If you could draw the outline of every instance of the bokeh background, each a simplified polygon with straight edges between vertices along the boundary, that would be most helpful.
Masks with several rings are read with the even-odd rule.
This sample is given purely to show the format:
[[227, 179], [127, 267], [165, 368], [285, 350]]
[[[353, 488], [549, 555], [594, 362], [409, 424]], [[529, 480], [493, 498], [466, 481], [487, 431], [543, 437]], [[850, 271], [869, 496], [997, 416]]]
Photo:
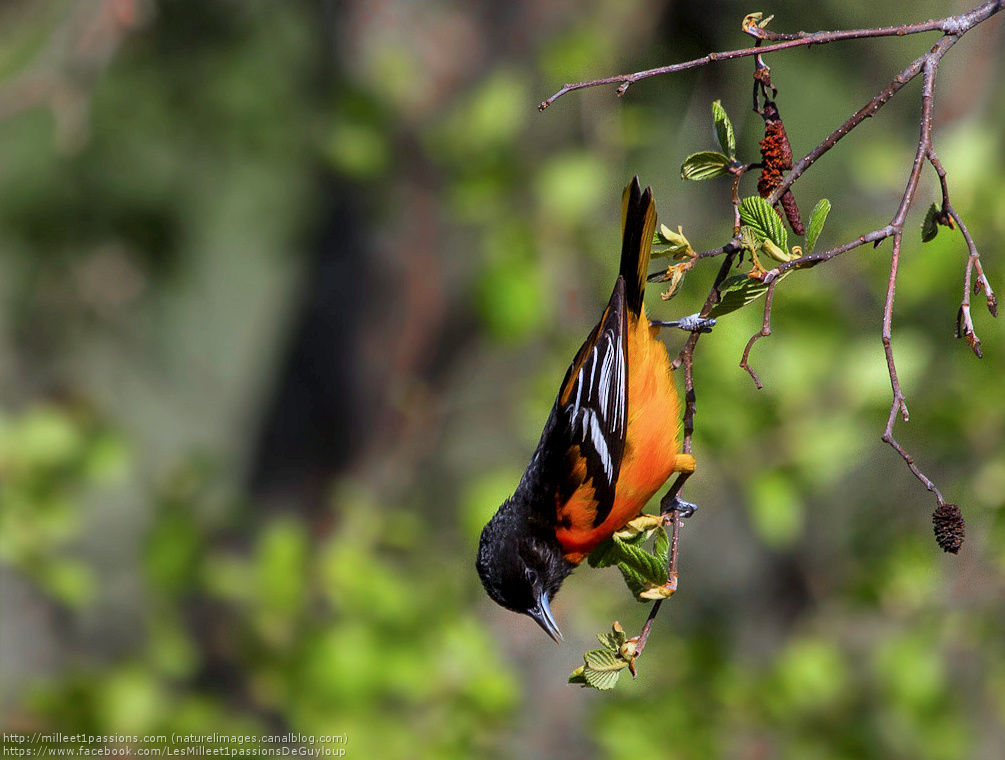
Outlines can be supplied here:
[[[740, 156], [755, 161], [763, 123], [750, 109], [750, 59], [635, 84], [621, 100], [607, 87], [568, 95], [542, 115], [534, 107], [563, 82], [640, 69], [746, 45], [739, 21], [751, 10], [776, 14], [775, 30], [850, 28], [921, 20], [970, 6], [944, 2], [495, 2], [7, 0], [0, 6], [0, 226], [2, 230], [0, 476], [0, 676], [4, 732], [346, 734], [347, 756], [381, 758], [1000, 758], [1005, 755], [1005, 327], [974, 307], [983, 361], [953, 336], [966, 256], [960, 235], [947, 230], [922, 247], [919, 224], [938, 187], [927, 169], [911, 220], [896, 300], [895, 353], [912, 414], [896, 435], [969, 520], [960, 556], [943, 555], [931, 536], [932, 499], [880, 438], [891, 399], [879, 335], [890, 243], [794, 275], [777, 291], [772, 335], [753, 350], [764, 391], [737, 367], [743, 345], [761, 322], [759, 304], [726, 317], [696, 352], [696, 473], [684, 495], [702, 506], [682, 534], [680, 591], [662, 611], [636, 679], [603, 694], [566, 685], [566, 677], [615, 618], [636, 633], [649, 608], [631, 600], [616, 570], [576, 572], [553, 605], [567, 642], [558, 648], [529, 621], [495, 607], [483, 593], [472, 564], [479, 530], [525, 467], [568, 362], [608, 296], [617, 261], [620, 190], [634, 173], [653, 186], [661, 219], [703, 250], [729, 239], [728, 182], [682, 183], [678, 166], [689, 152], [715, 148], [709, 104], [721, 98], [739, 132]], [[956, 204], [977, 239], [991, 283], [1005, 293], [1005, 68], [1001, 17], [967, 34], [943, 63], [937, 88], [936, 143]], [[917, 138], [920, 80], [824, 158], [796, 187], [804, 213], [822, 196], [834, 205], [820, 245], [836, 244], [886, 223], [900, 198]], [[825, 45], [769, 58], [794, 151], [801, 156], [934, 41], [930, 36]], [[695, 269], [671, 303], [650, 294], [650, 314], [667, 319], [697, 310], [719, 264]]]

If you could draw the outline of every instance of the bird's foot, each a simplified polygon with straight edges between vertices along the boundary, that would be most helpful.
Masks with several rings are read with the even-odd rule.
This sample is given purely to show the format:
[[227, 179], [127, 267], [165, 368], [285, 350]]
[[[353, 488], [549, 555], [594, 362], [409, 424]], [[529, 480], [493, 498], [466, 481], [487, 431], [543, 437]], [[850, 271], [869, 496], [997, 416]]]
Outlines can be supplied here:
[[669, 499], [665, 497], [661, 502], [661, 513], [665, 515], [669, 515], [676, 512], [683, 518], [688, 518], [692, 516], [698, 508], [696, 504], [685, 501], [675, 495]]
[[709, 333], [716, 324], [716, 320], [713, 318], [702, 317], [696, 313], [677, 320], [670, 321], [650, 320], [650, 327], [674, 327], [689, 332]]

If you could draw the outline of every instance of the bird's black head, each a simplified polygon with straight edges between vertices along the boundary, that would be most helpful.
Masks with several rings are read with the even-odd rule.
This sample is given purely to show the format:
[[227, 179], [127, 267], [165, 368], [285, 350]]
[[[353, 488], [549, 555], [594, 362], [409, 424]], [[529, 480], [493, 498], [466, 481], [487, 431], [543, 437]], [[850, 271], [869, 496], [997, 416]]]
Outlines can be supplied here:
[[529, 615], [557, 642], [562, 638], [550, 610], [550, 602], [574, 566], [563, 557], [561, 547], [553, 535], [535, 530], [529, 521], [515, 510], [511, 502], [506, 502], [482, 531], [476, 565], [483, 584], [490, 597], [504, 608]]

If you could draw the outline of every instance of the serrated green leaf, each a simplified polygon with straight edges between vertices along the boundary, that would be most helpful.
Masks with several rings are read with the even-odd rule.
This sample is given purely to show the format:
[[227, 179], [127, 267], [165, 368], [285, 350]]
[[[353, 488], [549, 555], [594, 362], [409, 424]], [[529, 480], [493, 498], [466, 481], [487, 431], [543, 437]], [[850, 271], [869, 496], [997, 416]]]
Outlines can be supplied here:
[[587, 667], [584, 671], [584, 676], [588, 685], [599, 690], [608, 690], [615, 687], [620, 676], [621, 670], [609, 671], [597, 671]]
[[644, 558], [647, 552], [638, 545], [624, 541], [615, 538], [615, 545], [618, 547], [620, 555], [618, 560], [619, 564], [626, 564], [640, 571], [645, 565], [646, 560]]
[[659, 560], [664, 568], [666, 568], [669, 556], [669, 551], [670, 541], [667, 531], [664, 527], [660, 527], [655, 533], [653, 552], [654, 556]]
[[686, 158], [681, 167], [681, 179], [696, 181], [705, 180], [726, 174], [731, 163], [730, 157], [718, 152], [712, 151], [703, 151], [691, 155]]
[[647, 580], [630, 566], [624, 563], [619, 563], [618, 567], [622, 574], [625, 582], [633, 596], [637, 599], [641, 601], [640, 595], [649, 587]]
[[643, 548], [623, 543], [623, 549], [625, 553], [625, 558], [619, 565], [627, 565], [639, 574], [645, 581], [664, 583], [666, 574], [665, 565], [661, 564], [657, 558]]
[[709, 317], [718, 317], [736, 310], [755, 300], [767, 291], [768, 285], [759, 280], [749, 278], [745, 275], [735, 275], [724, 280], [719, 289], [721, 299], [709, 312]]
[[627, 636], [624, 630], [617, 625], [615, 625], [610, 633], [601, 633], [597, 634], [598, 639], [602, 645], [614, 652], [618, 652], [621, 646], [625, 643]]
[[616, 652], [621, 645], [617, 640], [618, 637], [612, 633], [598, 633], [597, 637], [601, 644], [607, 649]]
[[747, 225], [741, 225], [740, 230], [741, 241], [740, 244], [743, 249], [753, 254], [760, 247], [761, 239], [756, 231], [751, 227]]
[[652, 590], [664, 586], [667, 582], [665, 569], [663, 570], [661, 579], [654, 579], [647, 574], [643, 575], [633, 568], [625, 564], [618, 565], [626, 584], [636, 601], [646, 603], [654, 598], [651, 594]]
[[569, 676], [569, 682], [604, 690], [613, 688], [616, 684], [622, 670], [629, 666], [629, 662], [610, 649], [599, 649], [590, 651], [584, 654], [585, 665], [578, 668]]
[[787, 239], [787, 234], [778, 215], [768, 202], [759, 196], [753, 196], [742, 199], [739, 206], [741, 222], [751, 227], [761, 238], [770, 240], [777, 246], [783, 250], [788, 250]]
[[938, 230], [938, 225], [936, 219], [939, 210], [934, 202], [928, 210], [922, 225], [922, 242], [925, 243], [929, 242], [937, 236]]
[[636, 563], [639, 554], [647, 554], [640, 548], [655, 529], [655, 525], [650, 526], [644, 521], [637, 518], [616, 534], [598, 545], [586, 558], [590, 567], [601, 568], [612, 566], [621, 562]]
[[[617, 534], [596, 548], [588, 557], [590, 565], [596, 567], [606, 567], [616, 563], [628, 587], [636, 598], [648, 590], [666, 583], [666, 562], [669, 540], [663, 527], [658, 524], [659, 517], [649, 516], [656, 523], [651, 527], [639, 520], [639, 532], [630, 533], [624, 540]], [[653, 554], [642, 547], [646, 539], [655, 529], [656, 535]], [[605, 645], [614, 640], [607, 634], [597, 635]], [[619, 646], [624, 640], [624, 632], [614, 628], [615, 635], [620, 634]]]
[[806, 255], [812, 253], [818, 238], [823, 228], [830, 210], [831, 210], [831, 204], [827, 198], [820, 200], [813, 209], [808, 224], [806, 235]]
[[745, 275], [735, 275], [725, 278], [718, 288], [721, 298], [730, 293], [743, 289], [750, 279]]
[[715, 100], [712, 105], [713, 117], [718, 141], [724, 152], [730, 159], [735, 158], [736, 149], [734, 129], [728, 116], [721, 104], [721, 101]]
[[628, 666], [627, 661], [619, 657], [617, 652], [606, 648], [587, 651], [584, 656], [587, 669], [602, 672], [620, 670]]

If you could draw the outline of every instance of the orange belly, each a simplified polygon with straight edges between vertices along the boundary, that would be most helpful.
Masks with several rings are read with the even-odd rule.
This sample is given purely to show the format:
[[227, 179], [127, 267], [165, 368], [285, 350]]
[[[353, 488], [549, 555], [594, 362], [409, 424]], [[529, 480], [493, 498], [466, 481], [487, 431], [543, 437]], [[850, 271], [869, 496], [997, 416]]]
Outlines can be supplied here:
[[628, 344], [628, 386], [626, 442], [611, 512], [600, 525], [594, 526], [596, 506], [593, 483], [582, 483], [564, 504], [558, 506], [558, 528], [556, 534], [568, 561], [579, 563], [596, 546], [637, 516], [656, 492], [674, 472], [693, 467], [693, 459], [678, 455], [679, 407], [678, 395], [671, 376], [669, 359], [665, 346], [653, 336], [659, 331], [649, 328], [644, 308], [636, 325], [629, 325]]

